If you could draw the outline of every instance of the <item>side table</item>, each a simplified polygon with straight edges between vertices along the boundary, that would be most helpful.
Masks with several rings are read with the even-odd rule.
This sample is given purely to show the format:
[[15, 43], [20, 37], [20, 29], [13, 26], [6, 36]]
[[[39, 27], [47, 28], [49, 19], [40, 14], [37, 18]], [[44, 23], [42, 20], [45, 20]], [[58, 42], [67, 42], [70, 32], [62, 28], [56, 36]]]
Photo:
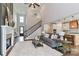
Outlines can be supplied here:
[[63, 40], [62, 42], [63, 48], [63, 53], [66, 54], [67, 52], [71, 53], [71, 44], [72, 42], [71, 41], [67, 41]]

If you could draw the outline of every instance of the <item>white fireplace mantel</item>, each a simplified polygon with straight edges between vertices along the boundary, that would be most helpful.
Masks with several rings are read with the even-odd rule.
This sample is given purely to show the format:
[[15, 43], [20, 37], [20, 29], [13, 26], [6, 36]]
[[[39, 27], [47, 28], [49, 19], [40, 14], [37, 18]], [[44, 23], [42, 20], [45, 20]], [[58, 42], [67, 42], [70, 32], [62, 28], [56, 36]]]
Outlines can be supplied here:
[[5, 56], [7, 52], [6, 47], [6, 40], [8, 35], [11, 34], [11, 48], [13, 46], [14, 42], [14, 31], [12, 27], [4, 25], [2, 25], [1, 28], [1, 36], [2, 34], [1, 39], [1, 54]]

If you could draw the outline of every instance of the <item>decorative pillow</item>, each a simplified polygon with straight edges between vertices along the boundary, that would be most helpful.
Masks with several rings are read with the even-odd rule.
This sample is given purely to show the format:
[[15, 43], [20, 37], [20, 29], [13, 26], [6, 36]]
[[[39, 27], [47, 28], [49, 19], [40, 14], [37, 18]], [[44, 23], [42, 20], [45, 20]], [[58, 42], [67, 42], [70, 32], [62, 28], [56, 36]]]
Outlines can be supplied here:
[[52, 34], [51, 37], [51, 39], [57, 39], [58, 36], [55, 34], [56, 35]]
[[49, 38], [49, 34], [45, 34], [44, 37]]

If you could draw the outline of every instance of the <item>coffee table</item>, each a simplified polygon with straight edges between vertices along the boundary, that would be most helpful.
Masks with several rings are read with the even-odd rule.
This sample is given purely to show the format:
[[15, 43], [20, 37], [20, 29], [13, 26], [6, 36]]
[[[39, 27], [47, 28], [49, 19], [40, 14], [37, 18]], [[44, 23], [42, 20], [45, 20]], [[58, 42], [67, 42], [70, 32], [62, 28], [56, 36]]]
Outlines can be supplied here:
[[35, 48], [38, 47], [43, 47], [43, 45], [41, 41], [39, 40], [37, 40], [33, 39], [32, 42], [34, 44]]

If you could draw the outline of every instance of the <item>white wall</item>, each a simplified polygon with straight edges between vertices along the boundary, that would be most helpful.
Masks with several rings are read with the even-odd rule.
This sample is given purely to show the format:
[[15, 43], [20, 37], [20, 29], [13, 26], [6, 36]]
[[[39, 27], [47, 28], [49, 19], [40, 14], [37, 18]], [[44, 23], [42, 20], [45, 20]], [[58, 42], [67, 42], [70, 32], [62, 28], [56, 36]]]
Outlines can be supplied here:
[[79, 4], [77, 3], [47, 3], [45, 4], [46, 3], [42, 4], [45, 5], [44, 8], [43, 17], [42, 15], [44, 23], [53, 22], [55, 20], [59, 20], [59, 19], [63, 20], [61, 18], [71, 15], [75, 13], [79, 12]]
[[26, 23], [27, 27], [26, 25], [27, 29], [34, 25], [35, 24], [42, 19], [40, 18], [42, 17], [38, 17], [33, 15], [34, 13], [38, 13], [38, 16], [40, 16], [40, 8], [33, 9], [29, 8], [28, 7], [29, 4], [19, 3], [14, 3], [13, 6], [13, 17], [16, 24], [15, 28], [17, 28], [17, 14], [22, 14], [26, 15], [26, 21], [27, 25]]
[[33, 39], [37, 36], [41, 35], [41, 33], [42, 27], [39, 28], [29, 36], [25, 38], [27, 39], [25, 40], [31, 39]]
[[[29, 28], [41, 20], [40, 9], [41, 8], [27, 8], [27, 28]], [[34, 15], [36, 12], [37, 16]]]

